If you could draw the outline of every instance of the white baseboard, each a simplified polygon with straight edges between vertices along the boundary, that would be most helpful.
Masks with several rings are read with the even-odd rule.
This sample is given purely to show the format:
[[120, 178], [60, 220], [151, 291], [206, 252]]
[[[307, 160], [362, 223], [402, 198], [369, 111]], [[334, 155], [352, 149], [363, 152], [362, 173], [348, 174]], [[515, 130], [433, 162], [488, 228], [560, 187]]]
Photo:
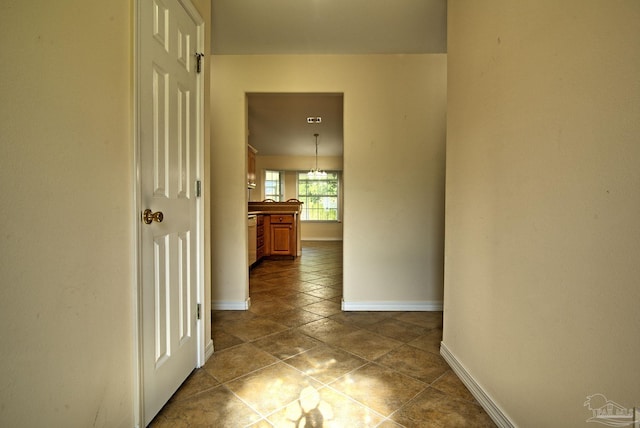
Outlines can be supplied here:
[[309, 241], [325, 241], [340, 242], [344, 240], [342, 238], [328, 237], [319, 237], [315, 238], [311, 237], [312, 238], [306, 237], [301, 239], [302, 242]]
[[245, 301], [211, 301], [211, 310], [248, 310], [250, 307], [250, 297]]
[[505, 428], [514, 428], [515, 426], [501, 409], [495, 402], [490, 395], [487, 394], [446, 346], [443, 342], [441, 342], [440, 351], [442, 356], [480, 404], [498, 427]]
[[443, 301], [365, 301], [349, 302], [342, 300], [342, 310], [345, 311], [443, 311]]
[[205, 350], [205, 356], [204, 358], [205, 362], [212, 356], [214, 352], [214, 348], [213, 341], [211, 340], [209, 340], [206, 345]]

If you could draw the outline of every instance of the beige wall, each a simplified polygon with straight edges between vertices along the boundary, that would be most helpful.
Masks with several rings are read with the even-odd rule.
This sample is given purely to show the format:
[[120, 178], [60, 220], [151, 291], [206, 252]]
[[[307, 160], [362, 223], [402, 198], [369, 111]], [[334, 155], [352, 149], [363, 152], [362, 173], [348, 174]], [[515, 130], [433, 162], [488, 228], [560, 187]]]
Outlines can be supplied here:
[[0, 426], [100, 426], [131, 427], [133, 422], [132, 220], [132, 165], [131, 6], [128, 1], [113, 2], [106, 9], [103, 2], [67, 1], [51, 3], [13, 1], [3, 4], [0, 23], [2, 101], [0, 105], [1, 148], [0, 161], [1, 296], [0, 379]]
[[442, 300], [443, 255], [444, 154], [446, 90], [446, 55], [364, 55], [360, 56], [308, 55], [304, 56], [212, 56], [212, 189], [214, 204], [212, 211], [212, 241], [213, 301], [245, 300], [248, 295], [246, 264], [246, 207], [247, 193], [245, 187], [246, 147], [246, 92], [321, 92], [344, 93], [344, 267], [345, 301], [376, 305], [438, 302]]
[[[132, 1], [103, 2], [68, 0], [36, 3], [4, 0], [0, 17], [0, 213], [0, 281], [0, 426], [95, 427], [132, 427], [134, 423], [134, 364], [133, 303], [135, 274], [133, 270], [133, 173]], [[208, 0], [195, 1], [209, 23]]]
[[[279, 170], [284, 172], [284, 199], [298, 198], [297, 189], [297, 171], [309, 171], [315, 164], [315, 157], [297, 156], [262, 156], [258, 154], [256, 163], [257, 171], [257, 185], [250, 195], [250, 200], [261, 201], [264, 197], [264, 179], [266, 170]], [[341, 222], [301, 222], [301, 240], [326, 240], [337, 241], [342, 240], [343, 228]], [[330, 171], [343, 171], [343, 157], [318, 156], [319, 169]], [[339, 192], [339, 207], [344, 206], [342, 180]]]
[[516, 425], [524, 427], [560, 426], [569, 427], [585, 426], [591, 413], [583, 404], [587, 396], [598, 392], [626, 407], [640, 406], [640, 371], [638, 367], [640, 319], [640, 262], [640, 48], [640, 1], [529, 1], [449, 1], [447, 162], [444, 344]]

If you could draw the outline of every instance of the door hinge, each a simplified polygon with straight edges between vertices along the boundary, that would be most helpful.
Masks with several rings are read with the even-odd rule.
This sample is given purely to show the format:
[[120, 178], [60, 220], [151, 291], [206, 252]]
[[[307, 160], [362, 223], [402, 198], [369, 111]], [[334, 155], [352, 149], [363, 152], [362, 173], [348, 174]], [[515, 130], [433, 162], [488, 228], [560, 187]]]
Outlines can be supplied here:
[[195, 55], [196, 59], [196, 73], [198, 73], [198, 75], [201, 71], [202, 57], [203, 59], [204, 55], [203, 53], [197, 53], [196, 51]]
[[200, 320], [201, 318], [201, 304], [199, 303], [197, 303], [197, 319]]
[[201, 197], [201, 182], [200, 180], [196, 180], [196, 197]]

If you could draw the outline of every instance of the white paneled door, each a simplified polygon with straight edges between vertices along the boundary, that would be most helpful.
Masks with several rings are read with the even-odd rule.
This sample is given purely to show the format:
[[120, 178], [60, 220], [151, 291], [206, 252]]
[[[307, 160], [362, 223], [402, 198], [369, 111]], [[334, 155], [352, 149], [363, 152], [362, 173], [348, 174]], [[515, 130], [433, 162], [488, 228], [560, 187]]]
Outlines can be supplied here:
[[149, 423], [198, 363], [198, 324], [197, 313], [199, 265], [198, 181], [201, 80], [197, 52], [201, 42], [198, 26], [188, 5], [176, 0], [139, 0], [138, 5], [138, 107], [140, 208], [140, 263], [141, 365], [143, 414], [145, 425]]

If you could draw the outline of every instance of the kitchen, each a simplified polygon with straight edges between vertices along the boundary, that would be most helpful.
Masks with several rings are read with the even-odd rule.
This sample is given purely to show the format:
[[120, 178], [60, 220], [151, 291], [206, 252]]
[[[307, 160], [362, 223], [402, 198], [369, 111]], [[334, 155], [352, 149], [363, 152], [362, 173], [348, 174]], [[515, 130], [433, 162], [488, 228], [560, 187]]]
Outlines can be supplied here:
[[[247, 94], [248, 115], [247, 150], [247, 201], [248, 223], [247, 266], [254, 266], [264, 258], [295, 258], [302, 256], [302, 242], [306, 240], [342, 241], [342, 151], [343, 143], [342, 94], [303, 94], [299, 93], [277, 94]], [[300, 187], [310, 176], [311, 170], [321, 173], [329, 170], [329, 177], [335, 178], [335, 196], [321, 198], [322, 207], [318, 206], [317, 198], [312, 202], [301, 194]], [[325, 182], [321, 177], [312, 184]]]

